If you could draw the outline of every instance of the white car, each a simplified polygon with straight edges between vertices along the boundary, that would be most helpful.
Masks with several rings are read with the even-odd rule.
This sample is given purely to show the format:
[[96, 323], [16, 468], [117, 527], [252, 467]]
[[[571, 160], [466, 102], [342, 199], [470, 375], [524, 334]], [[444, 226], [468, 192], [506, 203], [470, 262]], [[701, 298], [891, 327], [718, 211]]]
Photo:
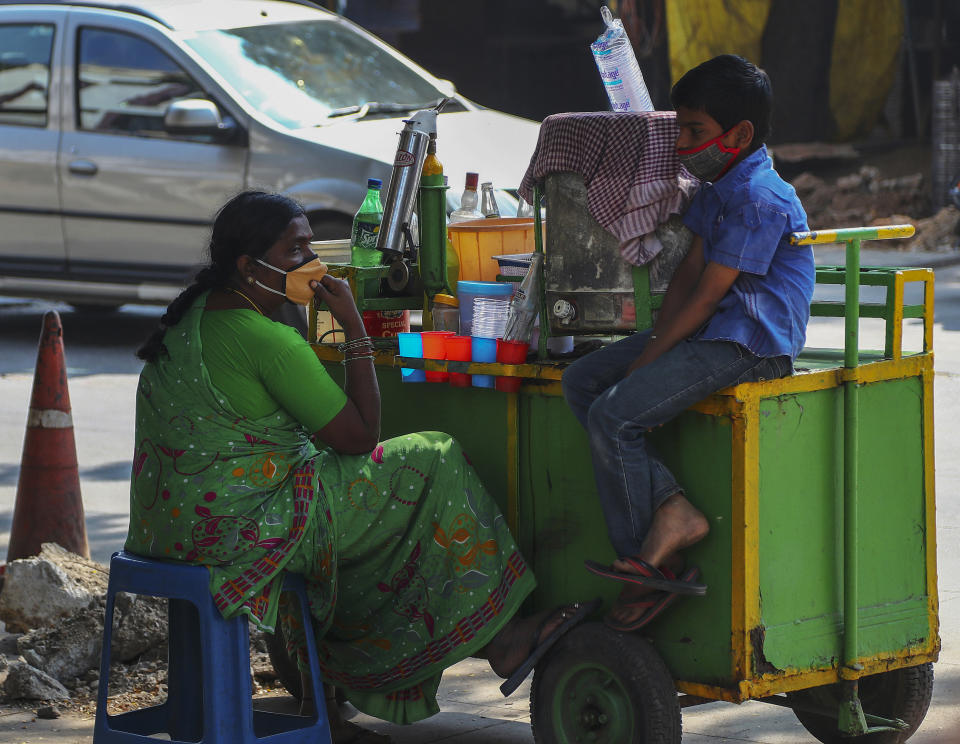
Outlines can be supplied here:
[[342, 17], [297, 0], [86, 0], [70, 3], [0, 0], [0, 295], [54, 298], [76, 304], [167, 303], [200, 262], [214, 213], [232, 194], [250, 187], [284, 192], [304, 204], [318, 240], [348, 237], [352, 218], [364, 198], [368, 177], [388, 181], [403, 117], [446, 96], [454, 96], [438, 119], [438, 154], [449, 177], [451, 209], [456, 207], [466, 171], [475, 171], [498, 187], [503, 215], [515, 213], [516, 203], [506, 192], [517, 187], [534, 149], [538, 124], [481, 107], [458, 95], [450, 82], [437, 79], [395, 50]]

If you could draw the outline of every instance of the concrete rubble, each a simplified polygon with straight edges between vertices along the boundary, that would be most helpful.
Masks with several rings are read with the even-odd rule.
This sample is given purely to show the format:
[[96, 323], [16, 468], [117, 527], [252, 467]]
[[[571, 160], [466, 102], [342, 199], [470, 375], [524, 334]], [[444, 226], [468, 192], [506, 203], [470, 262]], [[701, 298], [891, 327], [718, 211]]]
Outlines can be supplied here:
[[877, 167], [864, 165], [856, 172], [845, 175], [830, 181], [806, 171], [790, 180], [806, 209], [809, 227], [814, 230], [859, 226], [873, 226], [910, 223], [916, 227], [915, 236], [909, 240], [888, 242], [885, 247], [940, 252], [956, 250], [960, 245], [960, 210], [950, 204], [932, 215], [929, 188], [922, 173], [918, 173], [886, 179]]
[[[46, 543], [38, 556], [14, 561], [7, 566], [0, 598], [0, 621], [6, 624], [6, 632], [0, 632], [0, 701], [24, 700], [89, 702], [96, 694], [99, 682], [102, 639], [108, 579], [108, 567], [69, 552], [55, 544]], [[158, 703], [166, 693], [167, 601], [160, 598], [119, 594], [115, 602], [110, 679], [111, 705], [120, 706], [111, 712]], [[251, 630], [251, 671], [255, 686], [278, 684], [262, 635]]]

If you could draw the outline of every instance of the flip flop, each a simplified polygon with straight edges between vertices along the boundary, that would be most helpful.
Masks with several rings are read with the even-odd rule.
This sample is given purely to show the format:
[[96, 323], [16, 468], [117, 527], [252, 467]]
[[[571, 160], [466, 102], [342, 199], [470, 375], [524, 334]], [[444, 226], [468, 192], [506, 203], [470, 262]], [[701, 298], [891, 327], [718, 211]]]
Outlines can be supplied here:
[[[660, 591], [653, 594], [644, 600], [630, 603], [620, 604], [619, 606], [629, 608], [645, 608], [645, 612], [632, 622], [628, 623], [619, 623], [609, 615], [604, 618], [604, 623], [610, 628], [619, 632], [634, 632], [639, 630], [656, 618], [676, 600], [679, 595], [677, 593]], [[681, 580], [690, 581], [696, 580], [699, 575], [699, 568], [691, 567], [681, 575]]]
[[540, 634], [547, 623], [555, 617], [557, 611], [566, 613], [566, 607], [562, 607], [549, 614], [539, 625], [534, 635], [534, 642], [535, 646], [525, 661], [500, 686], [501, 693], [506, 697], [513, 693], [526, 678], [538, 662], [559, 639], [598, 608], [602, 603], [599, 598], [586, 603], [576, 603], [570, 606], [574, 610], [573, 614], [568, 616], [564, 614], [565, 620], [558, 626], [543, 640], [539, 640]]
[[707, 585], [678, 579], [668, 570], [661, 570], [640, 559], [629, 557], [620, 559], [629, 563], [637, 573], [626, 573], [615, 570], [612, 566], [605, 566], [591, 560], [586, 560], [585, 565], [588, 570], [597, 575], [616, 580], [648, 587], [682, 595], [702, 596], [706, 593]]

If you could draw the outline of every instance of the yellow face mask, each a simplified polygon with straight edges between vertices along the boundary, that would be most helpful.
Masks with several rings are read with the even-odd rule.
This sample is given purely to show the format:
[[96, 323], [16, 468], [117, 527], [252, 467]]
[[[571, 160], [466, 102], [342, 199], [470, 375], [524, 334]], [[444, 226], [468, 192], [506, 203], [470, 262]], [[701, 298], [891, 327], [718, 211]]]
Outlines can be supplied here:
[[260, 259], [256, 259], [258, 263], [277, 272], [285, 275], [284, 282], [284, 291], [280, 292], [257, 281], [256, 285], [270, 292], [282, 296], [296, 304], [306, 306], [315, 295], [313, 290], [310, 286], [311, 281], [320, 281], [328, 272], [328, 266], [315, 257], [287, 271], [275, 267]]

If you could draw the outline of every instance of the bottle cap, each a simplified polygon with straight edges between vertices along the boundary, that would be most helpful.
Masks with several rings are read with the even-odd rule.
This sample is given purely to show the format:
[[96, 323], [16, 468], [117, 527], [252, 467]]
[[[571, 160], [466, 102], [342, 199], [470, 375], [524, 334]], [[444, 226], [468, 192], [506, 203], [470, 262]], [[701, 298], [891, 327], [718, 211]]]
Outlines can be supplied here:
[[491, 188], [492, 190], [492, 182], [488, 181], [481, 184], [482, 188]]
[[479, 173], [474, 173], [468, 172], [466, 175], [466, 180], [465, 184], [466, 188], [476, 190], [479, 180]]
[[433, 296], [433, 303], [452, 307], [459, 307], [459, 302], [457, 298], [451, 295], [438, 293]]
[[373, 189], [380, 190], [382, 187], [382, 180], [374, 178], [369, 178], [367, 184], [368, 189]]

